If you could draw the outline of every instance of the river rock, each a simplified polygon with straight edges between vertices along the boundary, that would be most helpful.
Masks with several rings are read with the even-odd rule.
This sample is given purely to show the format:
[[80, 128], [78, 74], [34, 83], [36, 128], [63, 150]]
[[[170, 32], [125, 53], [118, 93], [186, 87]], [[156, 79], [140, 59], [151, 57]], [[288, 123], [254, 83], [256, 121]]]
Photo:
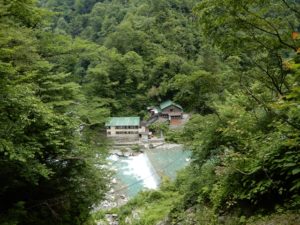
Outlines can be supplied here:
[[132, 213], [132, 218], [135, 220], [140, 220], [140, 212], [138, 210], [134, 210]]
[[126, 199], [126, 196], [122, 194], [120, 196], [121, 199]]
[[126, 152], [122, 155], [124, 155], [124, 157], [128, 157], [132, 156], [132, 153], [130, 152]]
[[110, 225], [117, 225], [119, 224], [118, 219], [118, 215], [116, 214], [106, 214], [105, 217], [107, 221], [109, 224]]

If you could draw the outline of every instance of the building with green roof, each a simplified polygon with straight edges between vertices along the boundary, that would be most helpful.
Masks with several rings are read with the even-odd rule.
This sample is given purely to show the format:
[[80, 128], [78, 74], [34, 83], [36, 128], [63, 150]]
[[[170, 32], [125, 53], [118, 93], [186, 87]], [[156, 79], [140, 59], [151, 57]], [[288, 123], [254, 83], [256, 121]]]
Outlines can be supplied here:
[[[152, 118], [156, 118], [162, 120], [169, 120], [171, 123], [175, 121], [178, 122], [183, 118], [183, 108], [178, 104], [170, 100], [167, 100], [159, 104], [159, 106], [151, 107], [149, 108]], [[151, 120], [154, 122], [157, 120]]]
[[111, 117], [106, 124], [106, 126], [140, 126], [140, 118], [138, 117]]
[[109, 118], [105, 125], [106, 126], [107, 134], [108, 137], [139, 137], [139, 131], [141, 122], [140, 121], [140, 117], [112, 117], [110, 118]]
[[161, 111], [169, 107], [174, 106], [182, 110], [184, 109], [179, 105], [170, 100], [168, 100], [163, 102], [162, 102], [159, 107], [161, 110]]

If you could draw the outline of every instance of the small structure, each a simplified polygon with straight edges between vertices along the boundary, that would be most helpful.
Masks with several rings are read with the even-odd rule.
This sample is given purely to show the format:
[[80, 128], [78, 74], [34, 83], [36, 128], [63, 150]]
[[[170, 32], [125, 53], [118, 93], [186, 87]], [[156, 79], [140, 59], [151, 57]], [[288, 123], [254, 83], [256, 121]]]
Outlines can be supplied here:
[[111, 117], [107, 123], [105, 124], [107, 132], [107, 136], [110, 137], [122, 137], [127, 138], [125, 137], [132, 138], [138, 138], [139, 136], [140, 122], [140, 118], [138, 117]]
[[150, 133], [148, 126], [147, 128], [147, 124], [144, 120], [142, 123], [141, 121], [141, 126], [139, 130], [139, 135], [142, 141], [146, 141], [150, 138], [149, 137], [152, 133], [151, 131]]
[[178, 119], [182, 119], [183, 112], [183, 108], [179, 105], [175, 103], [170, 100], [168, 100], [166, 101], [161, 103], [159, 107], [160, 107], [161, 111], [161, 117], [168, 118], [169, 120]]
[[170, 121], [170, 124], [179, 125], [181, 124], [181, 120], [183, 119], [183, 108], [179, 105], [170, 100], [168, 100], [163, 102], [158, 106], [153, 107], [149, 107], [148, 109], [151, 115], [150, 122], [151, 123], [155, 122], [157, 120], [166, 120]]

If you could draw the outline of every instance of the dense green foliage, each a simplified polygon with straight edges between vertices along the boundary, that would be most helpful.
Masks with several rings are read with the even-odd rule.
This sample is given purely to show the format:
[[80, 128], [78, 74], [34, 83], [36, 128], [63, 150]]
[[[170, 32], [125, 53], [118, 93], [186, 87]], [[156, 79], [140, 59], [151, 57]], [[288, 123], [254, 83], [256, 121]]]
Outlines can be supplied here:
[[[80, 57], [74, 61], [72, 74], [80, 80], [89, 96], [95, 97], [108, 107], [114, 115], [143, 114], [143, 110], [151, 103], [155, 103], [162, 99], [172, 98], [178, 90], [177, 86], [170, 88], [170, 81], [176, 75], [189, 75], [198, 71], [203, 60], [200, 55], [201, 50], [200, 43], [200, 33], [192, 13], [192, 8], [195, 1], [191, 0], [187, 1], [123, 1], [119, 0], [113, 1], [63, 1], [54, 0], [50, 1], [41, 1], [41, 5], [50, 8], [57, 13], [50, 27], [54, 33], [71, 35], [76, 38], [80, 37], [94, 43], [91, 47], [83, 47]], [[186, 106], [190, 105], [188, 101], [181, 101]]]
[[[299, 208], [300, 201], [299, 134], [299, 110], [295, 110], [297, 103], [299, 84], [298, 64], [299, 56], [295, 54], [299, 43], [291, 38], [291, 33], [299, 26], [298, 7], [290, 2], [264, 1], [246, 2], [236, 1], [203, 1], [194, 9], [201, 21], [203, 33], [221, 50], [221, 54], [229, 68], [232, 83], [227, 83], [223, 73], [219, 75], [221, 85], [225, 84], [222, 97], [216, 98], [213, 102], [215, 114], [194, 117], [186, 128], [186, 140], [193, 149], [195, 161], [194, 166], [199, 176], [196, 182], [199, 188], [195, 193], [198, 202], [211, 205], [219, 213], [234, 210], [240, 210], [242, 214], [254, 212], [258, 210], [274, 210], [277, 206], [293, 209]], [[192, 204], [195, 199], [193, 195], [186, 199], [186, 204]], [[209, 167], [211, 170], [210, 179], [205, 182]], [[226, 32], [229, 36], [223, 37], [220, 32]], [[287, 66], [288, 62], [294, 66]], [[193, 191], [195, 184], [191, 184]]]
[[[1, 169], [0, 176], [1, 180], [0, 191], [0, 224], [82, 224], [89, 216], [90, 210], [104, 195], [106, 188], [106, 176], [103, 169], [96, 168], [96, 164], [102, 164], [103, 160], [95, 158], [95, 147], [89, 139], [91, 135], [86, 132], [89, 128], [80, 129], [83, 125], [77, 105], [84, 101], [78, 85], [72, 81], [71, 75], [57, 68], [59, 65], [51, 62], [45, 54], [51, 54], [50, 49], [57, 49], [60, 47], [45, 38], [47, 34], [42, 31], [43, 19], [49, 13], [35, 7], [34, 2], [30, 0], [16, 1], [10, 1], [0, 0], [0, 7], [0, 137], [0, 163]], [[104, 151], [98, 146], [98, 155], [103, 155]]]
[[177, 191], [175, 186], [171, 184], [166, 180], [161, 187], [159, 191], [147, 191], [139, 193], [136, 197], [123, 206], [118, 209], [114, 209], [111, 211], [121, 215], [119, 219], [121, 225], [130, 224], [137, 225], [141, 224], [146, 225], [158, 224], [156, 223], [164, 219], [166, 215], [170, 213], [172, 206], [178, 204], [182, 200], [181, 197]]
[[[300, 45], [299, 38], [292, 38], [291, 34], [299, 29], [300, 4], [293, 1], [262, 1], [208, 0], [200, 2], [194, 9], [202, 32], [201, 43], [205, 46], [210, 46], [215, 50], [206, 50], [210, 47], [202, 47], [200, 54], [209, 56], [210, 63], [201, 63], [197, 71], [187, 74], [176, 74], [169, 82], [167, 86], [177, 100], [190, 103], [194, 112], [200, 112], [200, 114], [195, 114], [185, 128], [179, 140], [189, 146], [193, 153], [193, 161], [190, 167], [180, 174], [176, 182], [182, 201], [173, 204], [169, 213], [165, 213], [168, 223], [176, 223], [184, 221], [188, 224], [216, 224], [220, 223], [235, 224], [245, 224], [248, 216], [261, 214], [278, 213], [287, 210], [297, 210], [300, 206], [300, 192], [299, 115], [299, 56], [297, 52]], [[194, 221], [190, 223], [186, 222], [190, 210]], [[288, 221], [293, 224], [293, 215]]]
[[[110, 115], [145, 115], [146, 107], [165, 99], [173, 99], [194, 115], [180, 133], [169, 132], [169, 140], [185, 143], [193, 152], [191, 165], [180, 173], [175, 183], [166, 185], [160, 191], [144, 193], [118, 211], [124, 221], [132, 208], [142, 208], [144, 214], [136, 224], [154, 224], [161, 219], [175, 224], [184, 221], [188, 224], [244, 223], [250, 215], [300, 209], [300, 164], [299, 141], [300, 115], [299, 106], [300, 96], [299, 77], [300, 59], [298, 54], [300, 45], [299, 39], [290, 37], [300, 26], [300, 4], [293, 0], [183, 0], [131, 0], [40, 0], [37, 7], [34, 0], [0, 0], [0, 163], [1, 167], [0, 208], [0, 224], [82, 224], [88, 217], [93, 205], [99, 201], [105, 192], [106, 177], [103, 170], [94, 168], [104, 157], [105, 140], [101, 136], [105, 118]], [[163, 125], [153, 125], [157, 131], [168, 129]], [[99, 157], [95, 159], [95, 148]], [[149, 203], [148, 209], [142, 201]]]

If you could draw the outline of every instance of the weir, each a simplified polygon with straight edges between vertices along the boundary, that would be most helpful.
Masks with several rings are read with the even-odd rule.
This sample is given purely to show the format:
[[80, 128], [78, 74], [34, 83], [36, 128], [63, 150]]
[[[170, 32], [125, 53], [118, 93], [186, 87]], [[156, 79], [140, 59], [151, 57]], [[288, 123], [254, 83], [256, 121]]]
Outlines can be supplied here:
[[111, 157], [112, 164], [112, 168], [116, 171], [115, 177], [116, 181], [116, 192], [124, 195], [129, 198], [133, 197], [139, 192], [145, 189], [156, 189], [159, 185], [163, 176], [169, 177], [171, 179], [175, 179], [177, 171], [185, 167], [189, 163], [190, 153], [189, 151], [184, 151], [181, 145], [176, 145], [165, 145], [156, 149], [147, 150], [143, 153], [134, 156], [126, 157], [119, 157], [115, 156]]

